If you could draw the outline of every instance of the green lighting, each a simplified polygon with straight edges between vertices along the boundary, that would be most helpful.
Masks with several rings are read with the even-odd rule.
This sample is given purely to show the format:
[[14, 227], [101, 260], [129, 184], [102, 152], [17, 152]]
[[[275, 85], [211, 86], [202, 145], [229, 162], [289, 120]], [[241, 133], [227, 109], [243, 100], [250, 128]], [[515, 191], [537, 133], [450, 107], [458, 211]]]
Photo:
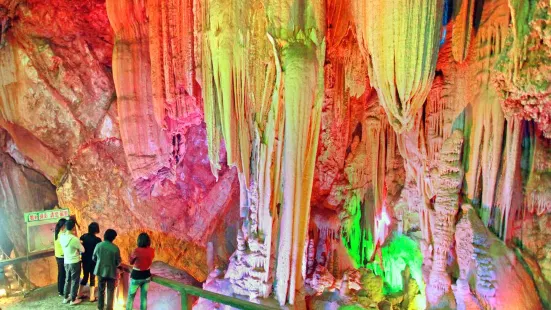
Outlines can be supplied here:
[[370, 229], [364, 229], [362, 226], [362, 202], [358, 195], [353, 195], [346, 206], [349, 216], [343, 223], [342, 241], [353, 261], [356, 268], [367, 267], [369, 261], [372, 256], [375, 249], [374, 238]]
[[409, 237], [402, 235], [395, 235], [389, 241], [381, 250], [384, 270], [385, 294], [398, 292], [403, 290], [404, 286], [402, 273], [408, 265], [412, 278], [416, 281], [422, 292], [424, 292], [424, 285], [422, 273], [423, 256], [417, 243]]

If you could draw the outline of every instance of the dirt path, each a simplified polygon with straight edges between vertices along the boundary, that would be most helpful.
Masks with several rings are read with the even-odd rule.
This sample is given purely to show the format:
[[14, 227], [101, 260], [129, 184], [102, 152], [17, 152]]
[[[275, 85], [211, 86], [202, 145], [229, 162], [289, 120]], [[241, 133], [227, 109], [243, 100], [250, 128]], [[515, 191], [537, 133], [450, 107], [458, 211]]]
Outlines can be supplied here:
[[[40, 288], [32, 292], [25, 298], [19, 297], [7, 298], [3, 300], [0, 300], [0, 310], [17, 310], [42, 309], [46, 310], [69, 309], [92, 310], [97, 309], [97, 303], [91, 303], [85, 300], [79, 305], [71, 306], [67, 304], [62, 304], [62, 297], [59, 297], [57, 293], [56, 285], [51, 285], [51, 286]], [[116, 306], [115, 309], [119, 309]]]

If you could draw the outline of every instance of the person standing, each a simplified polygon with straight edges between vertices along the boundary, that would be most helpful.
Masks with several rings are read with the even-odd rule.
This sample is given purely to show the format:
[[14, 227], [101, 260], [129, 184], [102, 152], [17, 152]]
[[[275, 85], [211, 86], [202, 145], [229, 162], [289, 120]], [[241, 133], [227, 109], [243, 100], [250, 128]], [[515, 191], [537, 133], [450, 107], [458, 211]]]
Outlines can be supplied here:
[[58, 273], [57, 277], [58, 285], [57, 287], [59, 296], [64, 296], [64, 289], [66, 276], [64, 262], [64, 257], [62, 247], [60, 243], [60, 235], [65, 233], [65, 225], [67, 220], [65, 218], [61, 218], [57, 223], [55, 227], [54, 238], [54, 253], [56, 258]]
[[81, 299], [77, 298], [77, 296], [81, 271], [81, 261], [80, 254], [84, 252], [84, 248], [77, 237], [76, 238], [75, 221], [70, 220], [65, 223], [66, 232], [60, 236], [60, 244], [61, 244], [64, 257], [64, 263], [66, 275], [66, 279], [64, 289], [64, 296], [63, 303], [65, 304], [70, 302], [71, 305], [75, 305], [81, 303]]
[[130, 282], [129, 295], [126, 306], [126, 310], [132, 310], [135, 297], [138, 288], [141, 288], [140, 295], [140, 310], [147, 310], [147, 293], [150, 281], [151, 281], [151, 275], [150, 268], [155, 255], [154, 249], [150, 247], [151, 241], [147, 233], [142, 233], [138, 236], [137, 243], [137, 248], [130, 254], [130, 263], [134, 265], [130, 276], [131, 278]]
[[98, 223], [92, 222], [88, 227], [88, 233], [82, 235], [80, 239], [84, 247], [85, 251], [82, 256], [83, 277], [80, 283], [80, 291], [82, 295], [84, 286], [88, 285], [88, 278], [90, 285], [90, 302], [93, 302], [97, 300], [95, 296], [95, 277], [94, 275], [95, 263], [92, 258], [96, 245], [102, 241], [97, 235], [100, 231]]
[[[117, 276], [117, 268], [121, 262], [120, 250], [113, 242], [117, 236], [116, 230], [108, 229], [104, 234], [104, 241], [98, 244], [95, 248], [92, 258], [96, 265], [93, 273], [98, 277], [98, 284], [99, 288], [98, 299], [98, 309], [103, 310], [105, 305], [105, 310], [113, 310], [114, 293]], [[105, 295], [107, 295], [107, 300], [105, 303]]]

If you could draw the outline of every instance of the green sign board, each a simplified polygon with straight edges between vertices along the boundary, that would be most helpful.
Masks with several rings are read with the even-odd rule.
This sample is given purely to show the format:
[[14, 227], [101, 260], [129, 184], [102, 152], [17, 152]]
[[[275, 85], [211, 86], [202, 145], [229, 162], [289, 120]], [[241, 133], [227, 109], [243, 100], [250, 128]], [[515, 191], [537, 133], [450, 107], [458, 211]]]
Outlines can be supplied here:
[[51, 210], [29, 212], [24, 214], [24, 218], [27, 228], [27, 249], [29, 254], [54, 249], [54, 235], [55, 227], [60, 218], [69, 218], [69, 209], [53, 209]]
[[36, 222], [40, 221], [44, 221], [57, 220], [61, 218], [68, 217], [69, 215], [69, 210], [67, 209], [52, 209], [54, 210], [49, 210], [32, 212], [26, 213], [24, 215], [26, 224], [27, 223]]

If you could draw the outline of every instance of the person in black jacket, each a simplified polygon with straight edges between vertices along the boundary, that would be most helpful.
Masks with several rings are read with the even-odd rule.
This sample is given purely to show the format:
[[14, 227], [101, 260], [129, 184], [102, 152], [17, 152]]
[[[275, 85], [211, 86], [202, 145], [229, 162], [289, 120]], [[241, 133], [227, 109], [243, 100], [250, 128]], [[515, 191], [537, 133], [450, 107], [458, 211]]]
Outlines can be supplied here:
[[88, 233], [82, 235], [80, 239], [86, 251], [82, 255], [82, 261], [83, 277], [80, 283], [80, 292], [83, 292], [83, 288], [87, 285], [89, 279], [90, 287], [90, 301], [93, 302], [97, 300], [95, 296], [95, 277], [94, 275], [95, 263], [92, 258], [96, 245], [102, 241], [97, 235], [100, 231], [98, 223], [92, 222], [88, 227]]

